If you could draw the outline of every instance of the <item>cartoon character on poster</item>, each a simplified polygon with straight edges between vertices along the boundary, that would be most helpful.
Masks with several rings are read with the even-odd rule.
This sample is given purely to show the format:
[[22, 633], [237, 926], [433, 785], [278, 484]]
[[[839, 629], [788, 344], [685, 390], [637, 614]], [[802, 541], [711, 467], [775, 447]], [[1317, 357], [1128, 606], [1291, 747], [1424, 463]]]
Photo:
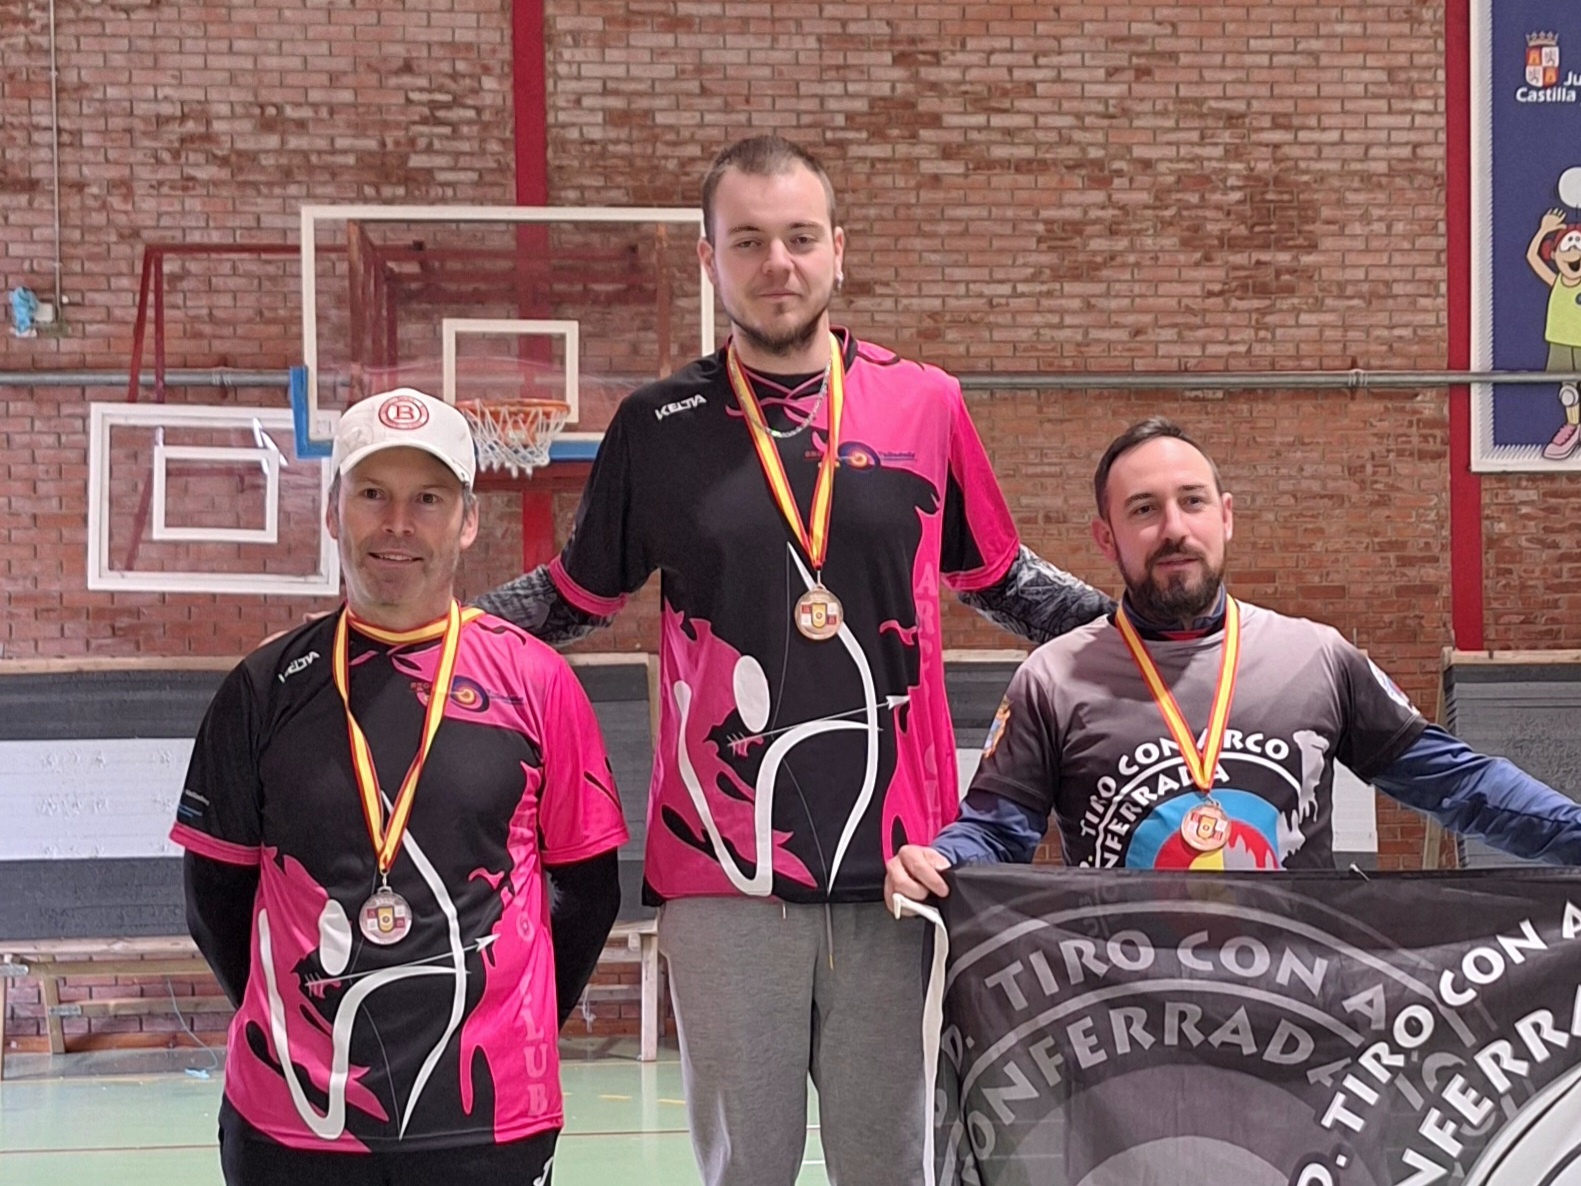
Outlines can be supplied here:
[[[1581, 64], [1581, 6], [1556, 0], [1469, 0], [1472, 33], [1466, 81], [1473, 111], [1464, 132], [1469, 149], [1470, 321], [1467, 360], [1473, 372], [1502, 376], [1535, 373], [1539, 381], [1471, 383], [1471, 469], [1482, 472], [1581, 472], [1581, 382], [1566, 379], [1581, 374]], [[1450, 276], [1459, 277], [1456, 253], [1451, 252]], [[1452, 200], [1449, 226], [1455, 229], [1458, 202]]]
[[[1547, 352], [1545, 369], [1551, 372], [1581, 372], [1581, 217], [1573, 221], [1564, 209], [1556, 208], [1544, 213], [1526, 251], [1526, 261], [1539, 280], [1549, 288], [1544, 329]], [[1546, 461], [1566, 461], [1581, 447], [1581, 392], [1574, 381], [1565, 381], [1558, 388], [1564, 420], [1541, 454]], [[1561, 202], [1572, 209], [1581, 209], [1581, 167], [1572, 167], [1560, 175], [1557, 188]]]

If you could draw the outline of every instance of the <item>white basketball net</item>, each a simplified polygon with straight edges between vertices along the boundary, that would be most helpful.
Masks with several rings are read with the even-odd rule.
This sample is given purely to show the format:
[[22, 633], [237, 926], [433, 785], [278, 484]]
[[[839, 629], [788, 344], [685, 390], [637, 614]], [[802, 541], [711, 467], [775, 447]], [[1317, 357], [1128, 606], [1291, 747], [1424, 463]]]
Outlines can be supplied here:
[[466, 415], [472, 427], [481, 469], [508, 470], [512, 476], [530, 476], [534, 468], [548, 464], [550, 445], [569, 417], [570, 407], [566, 402], [545, 400], [518, 400], [496, 401], [466, 400], [455, 405]]

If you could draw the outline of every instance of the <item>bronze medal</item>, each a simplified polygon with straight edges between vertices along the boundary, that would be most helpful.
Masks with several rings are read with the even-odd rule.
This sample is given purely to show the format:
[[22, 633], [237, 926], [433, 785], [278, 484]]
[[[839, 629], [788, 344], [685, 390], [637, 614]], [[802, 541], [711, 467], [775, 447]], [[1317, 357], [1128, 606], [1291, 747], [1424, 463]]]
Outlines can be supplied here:
[[792, 616], [796, 629], [811, 641], [824, 641], [837, 636], [844, 622], [841, 602], [822, 584], [821, 575], [828, 549], [834, 475], [837, 467], [845, 391], [845, 372], [839, 339], [829, 334], [830, 361], [827, 375], [829, 412], [824, 451], [820, 461], [810, 512], [804, 521], [792, 491], [782, 461], [755, 394], [738, 361], [733, 346], [726, 351], [726, 371], [742, 412], [773, 500], [811, 564], [812, 586], [796, 601]]
[[1187, 845], [1197, 851], [1206, 853], [1218, 851], [1228, 842], [1230, 831], [1230, 821], [1223, 809], [1210, 799], [1191, 807], [1184, 816], [1180, 829], [1182, 837]]
[[389, 887], [388, 877], [404, 837], [416, 789], [449, 699], [463, 626], [477, 616], [478, 611], [464, 611], [452, 600], [443, 628], [436, 634], [428, 628], [401, 633], [382, 631], [362, 623], [359, 629], [385, 642], [413, 642], [436, 636], [442, 641], [436, 677], [429, 688], [423, 735], [400, 788], [393, 799], [388, 822], [384, 819], [377, 773], [366, 737], [351, 710], [349, 684], [349, 607], [343, 610], [337, 625], [332, 663], [333, 678], [344, 708], [356, 782], [380, 879], [380, 888], [365, 901], [358, 913], [359, 930], [368, 941], [383, 946], [399, 942], [410, 930], [414, 921], [408, 901]]
[[812, 641], [824, 641], [837, 636], [843, 623], [843, 610], [840, 602], [823, 584], [817, 584], [797, 601], [794, 614], [795, 625], [802, 635]]
[[[1164, 683], [1143, 642], [1130, 621], [1123, 604], [1116, 610], [1116, 624], [1180, 752], [1193, 783], [1205, 795], [1211, 792], [1232, 705], [1238, 664], [1241, 628], [1239, 606], [1233, 597], [1227, 597], [1224, 632], [1219, 673], [1203, 745], [1200, 751], [1172, 692]], [[1222, 816], [1222, 809], [1207, 801]]]

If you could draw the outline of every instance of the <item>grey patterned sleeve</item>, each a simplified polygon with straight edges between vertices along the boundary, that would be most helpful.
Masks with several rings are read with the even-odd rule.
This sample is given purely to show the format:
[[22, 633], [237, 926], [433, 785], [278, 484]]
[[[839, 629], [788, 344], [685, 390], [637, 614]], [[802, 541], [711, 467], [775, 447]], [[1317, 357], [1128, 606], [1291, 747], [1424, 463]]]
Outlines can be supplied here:
[[551, 578], [547, 564], [541, 566], [475, 599], [474, 604], [485, 611], [510, 621], [549, 645], [559, 647], [578, 641], [596, 629], [610, 624], [614, 618], [590, 615], [569, 603], [561, 594]]
[[980, 590], [957, 594], [962, 602], [998, 626], [1037, 645], [1112, 612], [1115, 604], [1111, 598], [1042, 558], [1023, 544], [1003, 577], [993, 585]]

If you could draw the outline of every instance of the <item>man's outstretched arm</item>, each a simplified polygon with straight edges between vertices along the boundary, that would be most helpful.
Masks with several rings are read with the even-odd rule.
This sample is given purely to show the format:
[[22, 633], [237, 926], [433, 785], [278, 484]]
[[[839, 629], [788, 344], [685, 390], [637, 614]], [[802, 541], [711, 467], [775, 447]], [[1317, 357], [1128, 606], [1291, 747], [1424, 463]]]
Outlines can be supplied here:
[[611, 623], [614, 616], [602, 617], [586, 613], [568, 602], [551, 579], [548, 565], [541, 566], [480, 596], [474, 602], [479, 608], [512, 622], [547, 644], [557, 647], [568, 645]]
[[962, 602], [998, 626], [1038, 645], [1114, 611], [1113, 599], [1037, 555], [1023, 544], [1002, 579], [989, 587], [957, 594]]
[[1407, 750], [1370, 780], [1379, 790], [1437, 820], [1449, 831], [1480, 838], [1495, 848], [1519, 857], [1566, 865], [1581, 865], [1581, 806], [1505, 759], [1481, 754], [1438, 726], [1429, 725]]

